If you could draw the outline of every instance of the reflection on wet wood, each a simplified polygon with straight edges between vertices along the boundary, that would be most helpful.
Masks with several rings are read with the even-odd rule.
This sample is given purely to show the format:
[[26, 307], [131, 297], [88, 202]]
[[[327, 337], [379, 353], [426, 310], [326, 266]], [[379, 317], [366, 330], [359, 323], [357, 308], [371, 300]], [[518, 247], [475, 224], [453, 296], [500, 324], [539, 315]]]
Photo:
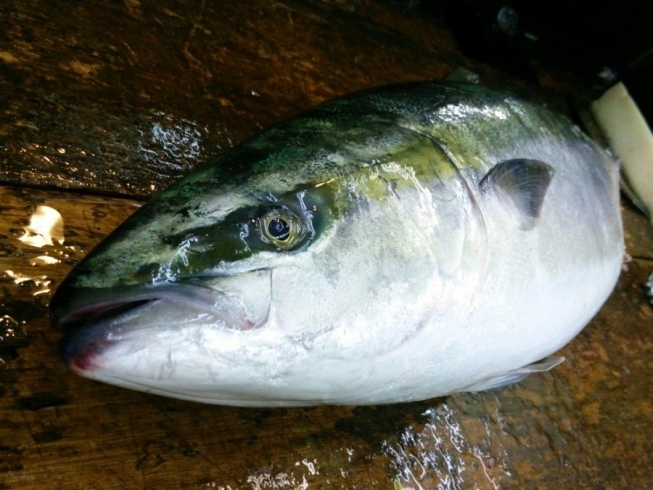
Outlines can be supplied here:
[[0, 179], [6, 183], [82, 190], [86, 193], [47, 192], [12, 186], [0, 188], [0, 488], [208, 488], [225, 489], [358, 488], [646, 488], [653, 479], [653, 393], [650, 388], [653, 313], [643, 289], [653, 265], [653, 229], [628, 204], [624, 207], [628, 252], [633, 256], [609, 301], [588, 328], [560, 353], [569, 360], [552, 372], [530, 377], [518, 385], [487, 393], [458, 395], [412, 404], [372, 407], [322, 407], [302, 409], [242, 409], [201, 405], [128, 391], [79, 378], [66, 370], [57, 356], [58, 333], [51, 328], [45, 312], [51, 293], [67, 272], [103, 237], [137, 208], [140, 202], [100, 196], [111, 192], [143, 198], [200, 162], [274, 122], [331, 97], [372, 85], [426, 78], [439, 78], [461, 65], [479, 72], [484, 83], [512, 88], [564, 110], [564, 89], [580, 96], [575, 81], [541, 70], [539, 87], [528, 86], [460, 56], [444, 25], [437, 19], [370, 0], [213, 2], [174, 0], [86, 4], [30, 0], [0, 5], [0, 95]]

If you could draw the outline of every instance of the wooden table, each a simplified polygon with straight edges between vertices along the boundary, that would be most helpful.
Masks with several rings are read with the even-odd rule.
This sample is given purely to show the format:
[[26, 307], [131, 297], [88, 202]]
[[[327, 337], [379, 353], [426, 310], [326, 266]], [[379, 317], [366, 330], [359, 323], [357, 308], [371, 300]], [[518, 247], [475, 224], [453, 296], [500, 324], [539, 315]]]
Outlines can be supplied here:
[[[79, 378], [64, 368], [57, 355], [58, 332], [50, 328], [46, 306], [55, 287], [77, 261], [156, 190], [264, 127], [333, 96], [374, 85], [444, 76], [460, 65], [475, 70], [486, 84], [512, 89], [564, 112], [568, 93], [585, 103], [589, 94], [575, 77], [535, 65], [540, 86], [529, 85], [462, 56], [440, 17], [369, 0], [208, 2], [204, 0], [96, 2], [13, 0], [0, 5], [0, 284], [0, 489], [49, 488], [213, 488], [217, 489], [398, 488], [649, 488], [653, 483], [653, 392], [650, 381], [653, 370], [653, 308], [648, 304], [643, 285], [653, 266], [653, 232], [646, 219], [624, 203], [629, 261], [611, 298], [590, 325], [560, 353], [569, 360], [551, 373], [533, 376], [518, 385], [481, 394], [462, 394], [418, 403], [373, 407], [323, 407], [300, 409], [243, 409], [202, 405], [133, 392]], [[63, 221], [47, 233], [33, 217], [57, 211]]]

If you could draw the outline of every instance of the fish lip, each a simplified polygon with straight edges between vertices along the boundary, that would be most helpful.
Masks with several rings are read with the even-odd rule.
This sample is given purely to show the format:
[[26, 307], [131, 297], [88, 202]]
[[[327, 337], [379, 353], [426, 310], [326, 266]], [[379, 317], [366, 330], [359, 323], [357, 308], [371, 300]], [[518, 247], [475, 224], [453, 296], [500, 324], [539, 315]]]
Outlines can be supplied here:
[[[118, 311], [121, 307], [125, 308], [130, 304], [136, 305], [137, 301], [132, 293], [137, 293], [136, 287], [110, 288], [83, 288], [59, 287], [49, 304], [50, 321], [53, 327], [66, 334], [76, 330], [91, 319], [103, 312], [107, 314], [112, 310]], [[149, 295], [141, 295], [140, 303], [150, 300]]]
[[[167, 300], [192, 304], [215, 314], [216, 296], [225, 296], [223, 292], [218, 289], [190, 282], [169, 282], [164, 284], [151, 284], [102, 288], [84, 288], [64, 287], [57, 290], [50, 304], [50, 319], [54, 328], [65, 333], [75, 330], [80, 326], [102, 317], [114, 316], [148, 302], [159, 300]], [[258, 328], [267, 318], [266, 314], [262, 319], [256, 322], [252, 322], [243, 318], [241, 329]], [[227, 298], [224, 303], [228, 305], [232, 302]]]
[[192, 304], [198, 310], [204, 310], [216, 317], [222, 317], [237, 330], [252, 330], [260, 327], [268, 321], [271, 304], [268, 305], [267, 312], [254, 322], [244, 316], [228, 297], [217, 301], [223, 309], [216, 309], [216, 295], [227, 296], [219, 290], [191, 283], [171, 282], [166, 284], [125, 286], [106, 288], [76, 288], [65, 285], [56, 292], [50, 305], [50, 314], [52, 325], [64, 334], [59, 343], [59, 353], [65, 364], [71, 369], [81, 375], [101, 367], [101, 357], [114, 343], [121, 341], [112, 334], [117, 330], [121, 330], [122, 326], [112, 326], [112, 320], [128, 315], [131, 310], [135, 310], [148, 304], [162, 301], [177, 304]]
[[58, 330], [67, 333], [101, 317], [113, 316], [138, 306], [144, 303], [161, 299], [170, 299], [191, 301], [209, 307], [208, 294], [216, 294], [215, 290], [191, 284], [175, 283], [167, 283], [163, 285], [144, 285], [124, 286], [105, 288], [83, 288], [65, 287], [58, 289], [50, 304], [50, 317], [53, 327]]

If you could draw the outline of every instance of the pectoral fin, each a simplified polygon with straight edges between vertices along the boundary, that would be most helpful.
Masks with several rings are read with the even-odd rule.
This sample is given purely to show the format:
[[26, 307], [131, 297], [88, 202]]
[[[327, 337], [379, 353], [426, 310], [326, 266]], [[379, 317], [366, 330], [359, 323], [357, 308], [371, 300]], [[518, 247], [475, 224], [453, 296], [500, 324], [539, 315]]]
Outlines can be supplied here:
[[526, 378], [529, 374], [547, 371], [562, 363], [565, 359], [564, 357], [557, 357], [551, 356], [518, 369], [513, 370], [501, 375], [491, 377], [481, 381], [465, 389], [466, 392], [476, 392], [499, 388], [518, 382]]
[[493, 167], [483, 178], [479, 185], [483, 192], [496, 194], [507, 208], [515, 215], [520, 228], [526, 230], [533, 229], [539, 217], [546, 193], [555, 171], [553, 167], [541, 161], [526, 159], [515, 159], [501, 162]]

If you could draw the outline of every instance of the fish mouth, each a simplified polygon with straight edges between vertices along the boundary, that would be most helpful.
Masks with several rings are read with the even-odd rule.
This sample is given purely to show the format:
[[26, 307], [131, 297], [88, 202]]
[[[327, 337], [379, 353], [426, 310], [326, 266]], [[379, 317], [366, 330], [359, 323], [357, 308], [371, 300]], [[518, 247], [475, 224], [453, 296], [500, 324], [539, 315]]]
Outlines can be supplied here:
[[89, 371], [101, 369], [103, 358], [110, 354], [111, 349], [121, 343], [126, 343], [139, 331], [141, 336], [155, 335], [157, 329], [182, 328], [186, 326], [208, 325], [227, 331], [246, 331], [260, 328], [268, 321], [271, 305], [270, 271], [260, 270], [246, 274], [255, 277], [258, 293], [253, 301], [248, 301], [246, 292], [239, 288], [240, 284], [233, 285], [233, 278], [197, 278], [183, 282], [172, 282], [155, 285], [120, 286], [107, 288], [76, 288], [64, 283], [56, 292], [50, 304], [50, 316], [52, 325], [64, 334], [59, 345], [60, 354], [68, 367], [79, 374], [87, 375]]

